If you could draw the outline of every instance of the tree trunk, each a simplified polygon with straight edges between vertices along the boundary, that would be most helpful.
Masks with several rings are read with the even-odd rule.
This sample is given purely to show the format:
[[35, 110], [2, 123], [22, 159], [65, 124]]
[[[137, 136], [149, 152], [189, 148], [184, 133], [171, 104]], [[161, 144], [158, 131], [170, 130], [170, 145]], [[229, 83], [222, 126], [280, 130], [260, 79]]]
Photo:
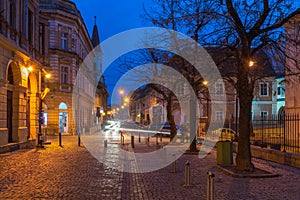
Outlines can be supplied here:
[[169, 123], [171, 128], [170, 137], [170, 141], [172, 141], [176, 135], [177, 134], [176, 125], [174, 120], [172, 107], [172, 101], [170, 97], [167, 102], [167, 119]]
[[237, 88], [239, 96], [239, 102], [240, 106], [239, 115], [239, 131], [238, 146], [238, 150], [236, 160], [236, 169], [240, 170], [249, 171], [253, 171], [254, 167], [251, 161], [250, 142], [250, 132], [251, 114], [253, 95], [253, 87], [254, 87], [252, 83], [249, 83], [247, 74], [241, 73], [241, 76], [238, 77], [238, 88]]

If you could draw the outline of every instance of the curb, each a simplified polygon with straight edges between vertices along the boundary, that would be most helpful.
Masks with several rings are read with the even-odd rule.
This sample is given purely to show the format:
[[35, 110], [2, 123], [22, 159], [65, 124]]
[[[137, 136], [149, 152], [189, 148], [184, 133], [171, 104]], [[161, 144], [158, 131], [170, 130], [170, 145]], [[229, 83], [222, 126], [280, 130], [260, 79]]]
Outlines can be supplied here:
[[264, 174], [260, 173], [262, 174], [245, 174], [233, 172], [225, 168], [225, 166], [217, 165], [218, 170], [219, 169], [228, 175], [236, 178], [271, 178], [278, 177], [281, 175], [273, 173], [272, 173], [265, 170], [260, 169], [260, 170], [265, 172]]

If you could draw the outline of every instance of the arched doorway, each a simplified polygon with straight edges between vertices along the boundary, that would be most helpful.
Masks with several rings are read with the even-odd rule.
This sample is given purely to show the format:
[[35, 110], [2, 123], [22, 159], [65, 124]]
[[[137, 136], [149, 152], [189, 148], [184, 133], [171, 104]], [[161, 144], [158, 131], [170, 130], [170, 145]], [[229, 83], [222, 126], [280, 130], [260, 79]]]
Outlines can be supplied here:
[[68, 114], [67, 110], [68, 108], [66, 104], [67, 103], [61, 102], [59, 106], [59, 129], [61, 133], [67, 133], [68, 131]]
[[18, 66], [15, 62], [11, 61], [10, 61], [7, 68], [6, 73], [6, 78], [8, 82], [7, 87], [7, 105], [6, 103], [7, 109], [6, 115], [7, 123], [7, 139], [8, 143], [19, 141], [19, 118], [20, 120], [19, 111], [19, 105], [20, 94], [21, 74]]
[[28, 134], [29, 139], [35, 139], [37, 135], [38, 131], [38, 95], [37, 97], [38, 85], [37, 80], [36, 73], [32, 72], [30, 72], [27, 79], [27, 88], [26, 104], [26, 125], [28, 129]]

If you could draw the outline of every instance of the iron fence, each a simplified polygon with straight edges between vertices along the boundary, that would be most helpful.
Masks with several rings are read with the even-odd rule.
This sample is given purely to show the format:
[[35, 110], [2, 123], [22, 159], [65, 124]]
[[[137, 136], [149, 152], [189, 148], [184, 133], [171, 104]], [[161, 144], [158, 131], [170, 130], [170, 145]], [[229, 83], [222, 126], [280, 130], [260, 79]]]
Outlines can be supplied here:
[[252, 144], [263, 147], [275, 149], [285, 152], [290, 152], [300, 154], [300, 118], [298, 114], [287, 114], [281, 117], [273, 116], [267, 119], [263, 118], [259, 119], [254, 119], [252, 122], [253, 128], [253, 132], [250, 139]]

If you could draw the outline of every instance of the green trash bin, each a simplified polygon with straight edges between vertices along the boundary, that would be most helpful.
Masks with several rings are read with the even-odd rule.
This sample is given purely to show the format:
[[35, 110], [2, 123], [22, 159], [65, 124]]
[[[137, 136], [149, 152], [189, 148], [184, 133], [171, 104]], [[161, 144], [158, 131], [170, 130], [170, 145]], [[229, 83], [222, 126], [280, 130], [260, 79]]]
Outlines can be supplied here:
[[232, 142], [227, 140], [225, 141], [221, 141], [217, 142], [217, 164], [220, 165], [232, 165], [233, 163], [232, 145]]

